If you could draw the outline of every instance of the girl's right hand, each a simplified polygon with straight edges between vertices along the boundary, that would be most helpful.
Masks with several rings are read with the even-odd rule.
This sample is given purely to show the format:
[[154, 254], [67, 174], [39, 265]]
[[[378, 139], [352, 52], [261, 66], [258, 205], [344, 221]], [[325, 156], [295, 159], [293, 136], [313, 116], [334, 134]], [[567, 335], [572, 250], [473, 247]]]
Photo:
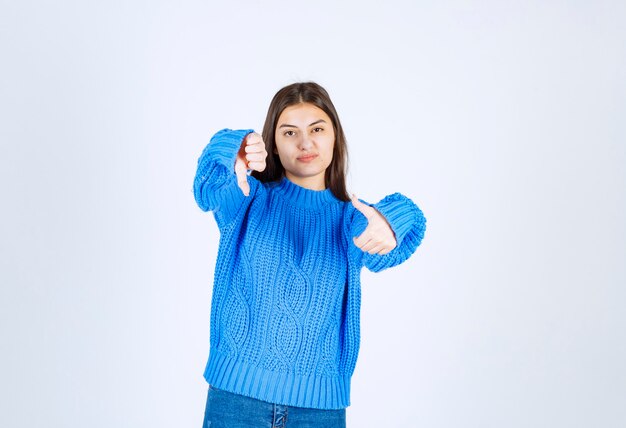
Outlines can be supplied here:
[[237, 178], [238, 185], [241, 189], [245, 196], [249, 196], [250, 189], [247, 179], [247, 170], [263, 171], [266, 167], [266, 161], [267, 154], [264, 143], [261, 136], [257, 132], [252, 132], [245, 137], [236, 158], [235, 165], [235, 171]]

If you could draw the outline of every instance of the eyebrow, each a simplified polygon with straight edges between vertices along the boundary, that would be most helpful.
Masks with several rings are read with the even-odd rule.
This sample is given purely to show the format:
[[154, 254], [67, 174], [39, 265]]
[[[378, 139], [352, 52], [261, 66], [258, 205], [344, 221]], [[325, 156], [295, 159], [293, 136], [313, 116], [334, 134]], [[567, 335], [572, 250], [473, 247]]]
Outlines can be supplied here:
[[[326, 123], [326, 121], [322, 119], [320, 119], [308, 125], [309, 127], [320, 123]], [[279, 126], [279, 128], [290, 127], [297, 128], [295, 125], [285, 124], [283, 124]]]

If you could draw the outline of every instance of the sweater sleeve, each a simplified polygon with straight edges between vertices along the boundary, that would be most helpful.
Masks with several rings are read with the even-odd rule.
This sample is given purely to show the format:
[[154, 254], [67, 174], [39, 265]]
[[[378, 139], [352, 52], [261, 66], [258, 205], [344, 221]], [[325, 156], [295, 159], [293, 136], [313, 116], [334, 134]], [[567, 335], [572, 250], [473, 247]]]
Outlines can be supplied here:
[[[199, 207], [204, 211], [213, 211], [219, 225], [228, 223], [234, 217], [243, 201], [246, 197], [238, 186], [234, 166], [237, 154], [246, 135], [254, 130], [240, 130], [222, 129], [215, 134], [203, 151], [198, 160], [197, 169], [193, 185], [194, 197]], [[253, 186], [249, 175], [249, 179], [252, 197]]]
[[[362, 264], [371, 271], [376, 272], [398, 265], [406, 260], [412, 255], [423, 240], [426, 228], [426, 219], [423, 213], [413, 201], [400, 193], [395, 193], [387, 196], [374, 205], [363, 202], [377, 209], [389, 223], [395, 235], [397, 246], [388, 253], [381, 255], [362, 252]], [[352, 225], [352, 237], [359, 236], [367, 226], [367, 220], [364, 215], [355, 209]]]

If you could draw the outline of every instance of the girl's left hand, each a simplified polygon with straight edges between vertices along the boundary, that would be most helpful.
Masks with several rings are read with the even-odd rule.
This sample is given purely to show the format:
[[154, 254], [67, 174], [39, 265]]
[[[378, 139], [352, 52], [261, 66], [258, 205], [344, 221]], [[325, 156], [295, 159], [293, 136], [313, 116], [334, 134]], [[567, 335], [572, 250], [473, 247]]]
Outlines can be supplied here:
[[354, 194], [352, 194], [352, 205], [366, 217], [368, 225], [360, 236], [353, 238], [354, 244], [361, 250], [370, 254], [377, 254], [381, 255], [386, 254], [395, 248], [397, 244], [393, 230], [383, 215], [374, 208], [358, 200]]

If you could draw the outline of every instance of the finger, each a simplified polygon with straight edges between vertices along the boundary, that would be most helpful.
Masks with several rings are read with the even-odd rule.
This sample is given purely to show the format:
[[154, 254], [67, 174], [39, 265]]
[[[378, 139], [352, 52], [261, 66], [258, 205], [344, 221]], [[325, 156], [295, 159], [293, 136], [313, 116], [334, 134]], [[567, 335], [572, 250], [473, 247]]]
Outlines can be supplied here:
[[253, 162], [259, 162], [264, 160], [265, 158], [266, 157], [262, 154], [264, 153], [247, 153], [246, 156], [246, 161], [247, 159], [248, 163]]
[[261, 137], [258, 133], [254, 132], [249, 134], [245, 137], [246, 143], [247, 146], [254, 145], [259, 144], [257, 143], [262, 142], [262, 138]]
[[360, 235], [356, 237], [353, 237], [353, 240], [356, 246], [360, 248], [362, 246], [367, 242], [370, 238], [369, 234], [365, 231]]
[[380, 245], [376, 245], [371, 248], [367, 250], [363, 250], [365, 251], [372, 255], [377, 254], [383, 249], [383, 246], [379, 244]]
[[264, 162], [249, 162], [248, 165], [249, 169], [261, 172], [261, 171], [265, 170], [266, 166], [266, 163]]
[[386, 254], [390, 252], [392, 248], [387, 244], [383, 242], [381, 242], [381, 243], [372, 248], [369, 252], [372, 254], [377, 254], [382, 255]]
[[235, 171], [238, 185], [244, 194], [245, 196], [249, 196], [249, 192], [250, 188], [247, 179], [247, 174], [245, 162], [239, 159], [235, 162]]
[[371, 239], [371, 240], [361, 247], [361, 250], [365, 252], [372, 252], [373, 249], [381, 245], [380, 244], [380, 243], [373, 239]]
[[245, 147], [245, 152], [248, 153], [259, 153], [265, 151], [265, 146], [262, 141], [257, 143], [247, 144]]
[[362, 213], [369, 219], [369, 218], [371, 214], [372, 207], [369, 206], [358, 200], [358, 199], [355, 194], [351, 194], [351, 201], [353, 205], [356, 209]]
[[358, 237], [353, 239], [354, 242], [357, 247], [361, 249], [371, 240], [371, 236], [367, 233], [363, 233]]
[[377, 254], [382, 255], [388, 254], [393, 248], [388, 247], [384, 247], [380, 250], [379, 250]]

